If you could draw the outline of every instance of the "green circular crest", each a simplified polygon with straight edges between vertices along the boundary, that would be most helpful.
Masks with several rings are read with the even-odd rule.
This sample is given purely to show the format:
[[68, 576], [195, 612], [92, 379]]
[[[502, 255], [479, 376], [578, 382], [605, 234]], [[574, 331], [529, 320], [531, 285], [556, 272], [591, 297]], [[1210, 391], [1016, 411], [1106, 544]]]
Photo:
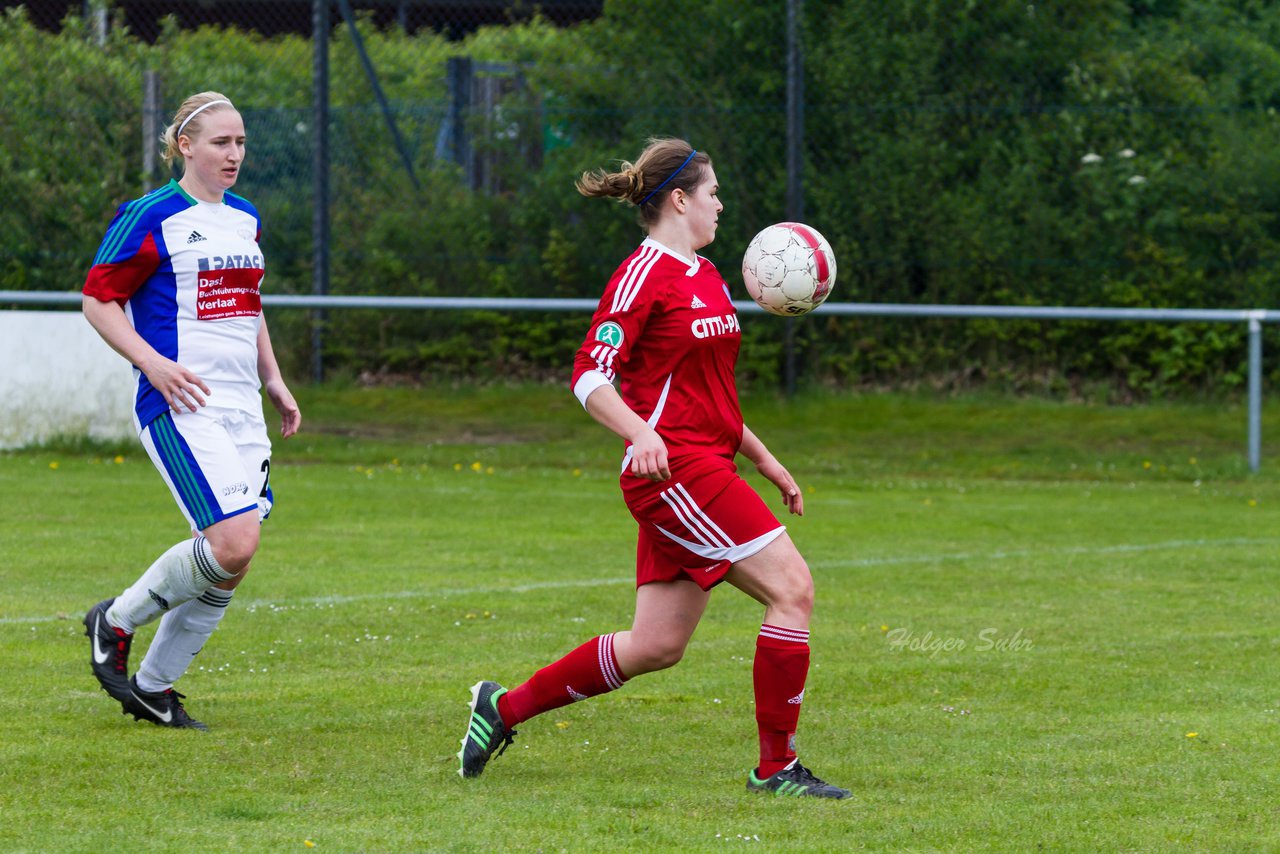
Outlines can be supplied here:
[[608, 321], [601, 324], [597, 327], [595, 336], [596, 340], [606, 344], [616, 349], [622, 345], [624, 338], [624, 334], [622, 328], [616, 323], [612, 321]]

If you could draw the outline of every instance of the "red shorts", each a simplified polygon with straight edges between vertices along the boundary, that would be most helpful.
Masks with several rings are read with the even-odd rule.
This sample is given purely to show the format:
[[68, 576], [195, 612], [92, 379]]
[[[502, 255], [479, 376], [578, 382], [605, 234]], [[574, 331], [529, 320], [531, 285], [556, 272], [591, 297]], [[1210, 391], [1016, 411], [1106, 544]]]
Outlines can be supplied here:
[[627, 507], [639, 524], [637, 552], [637, 587], [658, 581], [692, 580], [705, 591], [721, 581], [733, 563], [756, 554], [786, 530], [757, 494], [738, 474], [733, 462], [719, 456], [683, 456], [670, 461], [671, 478], [660, 483], [637, 477], [625, 470], [620, 480]]

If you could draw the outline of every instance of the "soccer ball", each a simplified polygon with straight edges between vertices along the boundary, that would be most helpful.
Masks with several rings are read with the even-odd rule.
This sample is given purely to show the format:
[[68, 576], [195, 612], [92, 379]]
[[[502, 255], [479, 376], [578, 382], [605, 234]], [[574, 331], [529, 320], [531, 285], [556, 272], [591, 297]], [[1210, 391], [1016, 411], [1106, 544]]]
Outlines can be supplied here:
[[828, 297], [836, 278], [836, 261], [830, 246], [824, 237], [812, 227], [800, 223], [784, 222], [766, 227], [753, 238], [744, 254], [742, 269], [745, 285], [752, 298], [768, 312], [782, 316], [802, 315], [816, 308]]

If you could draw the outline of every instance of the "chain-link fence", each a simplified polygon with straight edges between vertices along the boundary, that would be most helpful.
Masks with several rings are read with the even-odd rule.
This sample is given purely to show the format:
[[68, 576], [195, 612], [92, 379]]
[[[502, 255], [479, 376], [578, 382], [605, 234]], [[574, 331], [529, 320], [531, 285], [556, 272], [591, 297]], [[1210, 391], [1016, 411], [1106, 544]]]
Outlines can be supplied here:
[[[1041, 5], [1005, 0], [974, 4], [706, 0], [696, 5], [665, 0], [348, 0], [320, 4], [309, 0], [35, 0], [6, 6], [0, 25], [0, 184], [11, 203], [0, 214], [0, 290], [77, 288], [113, 208], [166, 178], [146, 158], [146, 140], [188, 93], [215, 88], [235, 100], [249, 130], [249, 159], [237, 188], [262, 210], [270, 291], [310, 293], [327, 258], [330, 293], [593, 297], [639, 237], [629, 211], [577, 196], [571, 182], [583, 170], [635, 156], [650, 135], [682, 135], [713, 156], [725, 206], [717, 241], [704, 251], [737, 288], [740, 252], [756, 229], [796, 214], [824, 231], [840, 258], [836, 299], [860, 301], [1228, 307], [1274, 306], [1280, 237], [1280, 149], [1271, 144], [1280, 123], [1280, 7], [1227, 0], [1117, 4], [1077, 0]], [[839, 318], [818, 313], [795, 324], [804, 379], [841, 383], [1006, 381], [1019, 387], [1086, 389], [1092, 382], [1132, 393], [1237, 386], [1243, 378], [1243, 333], [1215, 328]], [[582, 333], [581, 317], [527, 315], [346, 312], [329, 316], [322, 357], [333, 372], [395, 374], [560, 374]], [[743, 378], [777, 382], [785, 324], [762, 320], [748, 326]], [[305, 375], [312, 360], [308, 316], [273, 317], [289, 369]], [[328, 255], [315, 251], [317, 167], [328, 178]], [[327, 55], [328, 150], [317, 153], [317, 71]], [[788, 14], [797, 14], [800, 75], [788, 78]]]

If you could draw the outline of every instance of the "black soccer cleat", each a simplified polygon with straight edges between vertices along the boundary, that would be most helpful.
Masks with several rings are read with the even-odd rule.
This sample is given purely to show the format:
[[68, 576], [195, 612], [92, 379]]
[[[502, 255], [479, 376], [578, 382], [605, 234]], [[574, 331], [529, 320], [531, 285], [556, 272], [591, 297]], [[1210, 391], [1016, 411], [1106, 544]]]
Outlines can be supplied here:
[[185, 696], [170, 688], [162, 692], [144, 692], [138, 687], [135, 676], [129, 679], [130, 696], [124, 703], [124, 713], [133, 715], [136, 720], [146, 720], [158, 725], [173, 728], [186, 728], [207, 731], [208, 725], [189, 717], [181, 701]]
[[460, 761], [459, 774], [466, 779], [479, 776], [494, 753], [500, 756], [513, 741], [516, 731], [506, 729], [498, 710], [498, 700], [507, 690], [493, 681], [481, 681], [472, 686], [471, 714], [466, 735], [461, 742], [461, 749], [457, 755]]
[[785, 768], [763, 780], [758, 779], [754, 769], [749, 775], [746, 788], [751, 792], [772, 793], [778, 796], [813, 797], [836, 799], [850, 798], [850, 791], [827, 783], [814, 775], [796, 759]]
[[91, 663], [93, 672], [101, 686], [111, 697], [123, 703], [130, 698], [130, 689], [128, 667], [128, 658], [133, 636], [111, 626], [107, 620], [107, 611], [115, 600], [112, 598], [99, 603], [89, 610], [84, 618], [85, 634], [91, 641]]

